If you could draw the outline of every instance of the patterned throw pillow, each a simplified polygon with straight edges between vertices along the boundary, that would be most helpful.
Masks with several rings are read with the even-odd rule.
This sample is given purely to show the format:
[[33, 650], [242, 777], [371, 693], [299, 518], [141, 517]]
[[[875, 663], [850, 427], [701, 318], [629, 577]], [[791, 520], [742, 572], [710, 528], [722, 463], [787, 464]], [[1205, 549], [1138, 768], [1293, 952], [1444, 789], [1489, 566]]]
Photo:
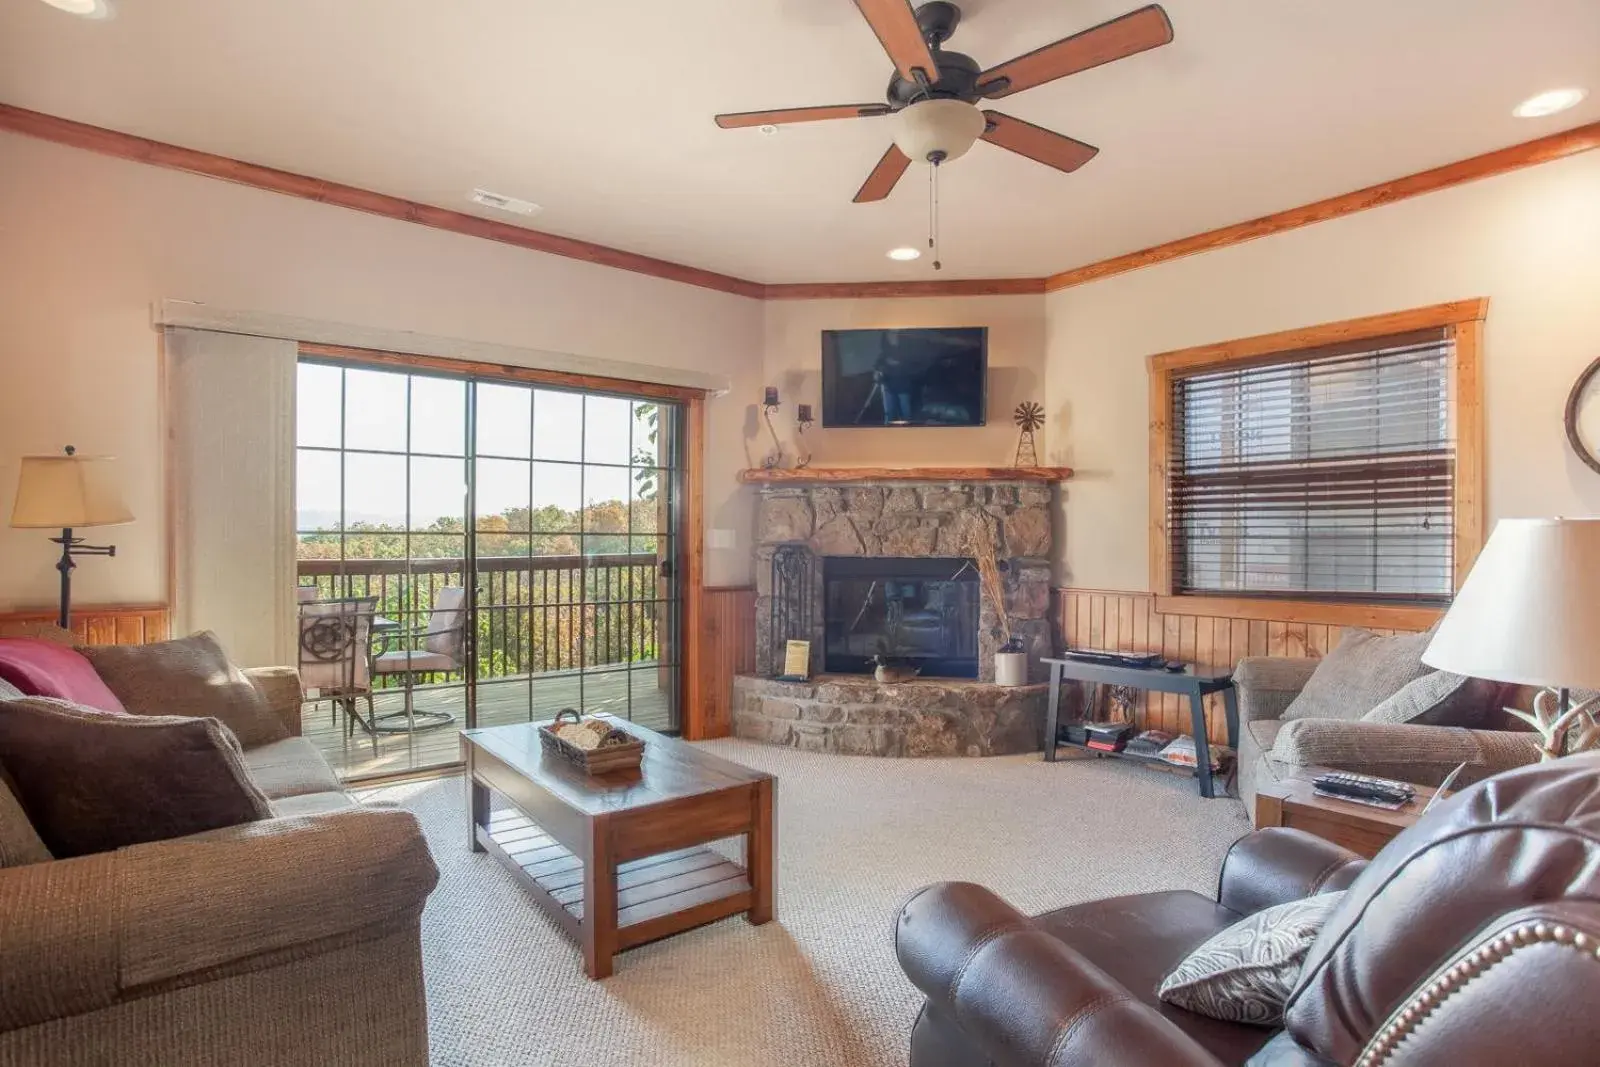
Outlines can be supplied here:
[[1173, 969], [1160, 985], [1159, 999], [1190, 1011], [1229, 1022], [1263, 1026], [1281, 1026], [1284, 1005], [1298, 980], [1305, 958], [1327, 919], [1344, 895], [1340, 890], [1278, 905], [1249, 916], [1203, 943]]
[[136, 715], [216, 718], [230, 729], [244, 748], [255, 748], [290, 736], [263, 696], [226, 655], [213, 633], [206, 631], [181, 639], [146, 645], [84, 647], [80, 649], [129, 713]]

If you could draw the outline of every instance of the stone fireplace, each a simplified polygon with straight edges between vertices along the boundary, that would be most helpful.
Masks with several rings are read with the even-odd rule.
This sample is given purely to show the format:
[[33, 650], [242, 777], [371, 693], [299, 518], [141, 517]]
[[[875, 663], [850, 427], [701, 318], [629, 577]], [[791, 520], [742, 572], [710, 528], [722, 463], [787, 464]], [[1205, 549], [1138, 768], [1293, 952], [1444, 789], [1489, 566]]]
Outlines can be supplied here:
[[[994, 606], [980, 584], [964, 543], [965, 524], [980, 520], [990, 526], [999, 561], [1005, 606], [1013, 636], [1020, 638], [1029, 656], [1030, 682], [1046, 679], [1039, 659], [1052, 649], [1049, 619], [1052, 488], [1033, 480], [985, 480], [918, 483], [887, 480], [865, 484], [783, 483], [762, 485], [756, 520], [757, 674], [770, 677], [780, 668], [785, 638], [810, 639], [813, 672], [856, 674], [870, 672], [870, 657], [876, 653], [923, 668], [923, 675], [994, 681], [994, 655], [1002, 641]], [[805, 635], [774, 625], [773, 553], [781, 546], [797, 546], [809, 552], [802, 607]]]
[[[1038, 751], [1042, 744], [1047, 688], [1041, 657], [1050, 654], [1051, 484], [1071, 475], [1065, 468], [969, 468], [944, 471], [859, 470], [748, 472], [747, 480], [761, 485], [756, 524], [757, 673], [734, 678], [733, 733], [739, 737], [808, 750], [887, 757], [984, 756]], [[1011, 628], [1029, 655], [1030, 683], [1016, 688], [994, 685], [994, 655], [1002, 641], [996, 610], [969, 554], [973, 522], [982, 522], [996, 549], [1002, 595]], [[812, 677], [805, 681], [777, 680], [786, 639], [810, 640]], [[922, 669], [917, 679], [879, 685], [869, 673], [874, 654]]]

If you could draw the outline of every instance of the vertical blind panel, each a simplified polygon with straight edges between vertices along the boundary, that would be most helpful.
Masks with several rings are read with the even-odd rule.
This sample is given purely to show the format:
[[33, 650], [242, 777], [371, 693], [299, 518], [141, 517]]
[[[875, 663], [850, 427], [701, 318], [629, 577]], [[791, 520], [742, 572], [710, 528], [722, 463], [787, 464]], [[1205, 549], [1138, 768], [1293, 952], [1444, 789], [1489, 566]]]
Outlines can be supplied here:
[[1449, 365], [1454, 342], [1441, 329], [1303, 353], [1223, 370], [1174, 377], [1167, 502], [1174, 590], [1181, 593], [1437, 603], [1447, 601], [1453, 588], [1454, 445], [1449, 408]]

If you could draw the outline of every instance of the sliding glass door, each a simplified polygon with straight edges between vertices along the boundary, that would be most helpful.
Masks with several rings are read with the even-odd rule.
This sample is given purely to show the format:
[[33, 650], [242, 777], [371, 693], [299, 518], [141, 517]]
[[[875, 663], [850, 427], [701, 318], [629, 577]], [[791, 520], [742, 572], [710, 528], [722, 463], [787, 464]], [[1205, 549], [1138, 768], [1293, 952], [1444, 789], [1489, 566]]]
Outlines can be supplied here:
[[[320, 628], [326, 641], [329, 614], [371, 621], [354, 627], [336, 681], [353, 684], [306, 711], [306, 731], [348, 776], [397, 773], [456, 761], [459, 729], [551, 718], [562, 707], [608, 712], [667, 732], [679, 729], [681, 591], [679, 572], [683, 412], [672, 402], [546, 385], [306, 359], [299, 368], [297, 499], [302, 634]], [[310, 674], [330, 674], [313, 661]]]

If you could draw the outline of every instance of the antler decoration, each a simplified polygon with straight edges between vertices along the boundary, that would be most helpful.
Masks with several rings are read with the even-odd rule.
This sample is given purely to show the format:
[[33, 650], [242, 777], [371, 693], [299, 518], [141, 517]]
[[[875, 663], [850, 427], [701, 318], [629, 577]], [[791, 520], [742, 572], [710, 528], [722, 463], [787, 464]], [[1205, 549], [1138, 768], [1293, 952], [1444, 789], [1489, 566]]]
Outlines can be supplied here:
[[[1556, 759], [1565, 755], [1600, 747], [1600, 725], [1596, 722], [1595, 713], [1600, 707], [1600, 695], [1574, 705], [1563, 713], [1560, 708], [1560, 697], [1555, 690], [1543, 689], [1534, 697], [1532, 714], [1511, 707], [1505, 710], [1533, 727], [1541, 737], [1540, 753], [1544, 760]], [[1571, 744], [1567, 744], [1567, 732], [1582, 719], [1583, 724]]]

